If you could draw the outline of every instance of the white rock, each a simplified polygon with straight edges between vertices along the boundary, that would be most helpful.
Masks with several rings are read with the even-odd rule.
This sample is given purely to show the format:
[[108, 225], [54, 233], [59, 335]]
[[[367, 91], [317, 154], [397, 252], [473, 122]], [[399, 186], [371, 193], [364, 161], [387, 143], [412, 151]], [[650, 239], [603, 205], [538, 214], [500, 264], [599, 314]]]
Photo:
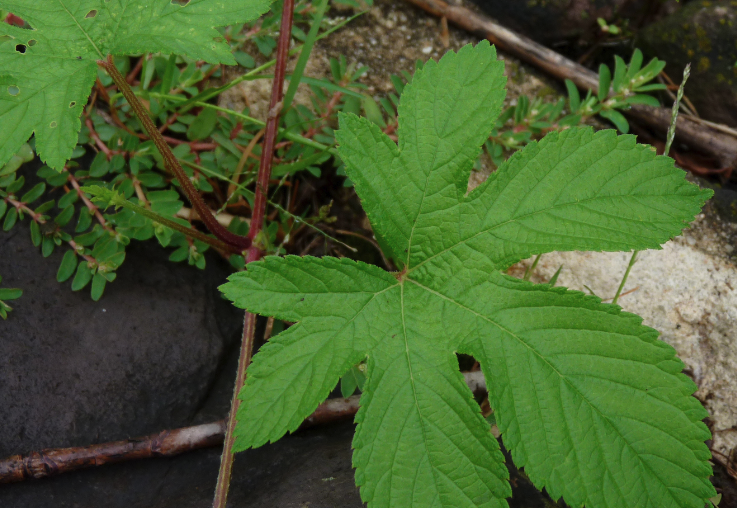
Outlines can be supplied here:
[[[714, 449], [728, 456], [737, 445], [737, 418], [737, 267], [727, 256], [731, 226], [719, 223], [718, 219], [704, 219], [702, 215], [691, 230], [686, 231], [683, 236], [667, 243], [662, 250], [641, 251], [631, 272], [623, 293], [618, 302], [625, 310], [642, 316], [645, 324], [660, 331], [660, 338], [673, 346], [687, 367], [685, 371], [699, 387], [695, 395], [704, 403], [713, 420]], [[548, 282], [560, 265], [564, 265], [556, 285], [587, 292], [586, 286], [605, 301], [611, 302], [630, 259], [631, 253], [593, 253], [568, 252], [543, 255], [532, 278], [533, 282]], [[509, 270], [511, 274], [519, 276], [532, 260], [527, 260]]]

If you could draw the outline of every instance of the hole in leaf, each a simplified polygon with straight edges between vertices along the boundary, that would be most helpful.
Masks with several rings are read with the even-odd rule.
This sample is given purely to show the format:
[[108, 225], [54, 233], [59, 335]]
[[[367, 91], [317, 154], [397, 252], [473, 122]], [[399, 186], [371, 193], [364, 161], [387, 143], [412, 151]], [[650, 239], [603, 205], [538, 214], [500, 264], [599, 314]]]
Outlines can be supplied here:
[[29, 47], [33, 47], [37, 42], [36, 40], [32, 39], [28, 41], [28, 45]]
[[7, 90], [9, 95], [13, 96], [17, 96], [20, 92], [20, 90], [17, 86], [11, 85], [12, 86], [8, 86]]
[[17, 52], [23, 54], [25, 53], [27, 48], [26, 45], [22, 44], [18, 44], [15, 48]]
[[171, 0], [171, 3], [177, 5], [182, 6], [186, 6], [190, 1], [191, 0]]
[[50, 123], [50, 128], [56, 128], [57, 126], [57, 122], [54, 121]]
[[75, 107], [76, 103], [77, 102], [73, 101], [71, 103], [70, 101], [69, 107], [71, 108]]
[[90, 10], [85, 17], [86, 18], [94, 18], [97, 14], [97, 10]]

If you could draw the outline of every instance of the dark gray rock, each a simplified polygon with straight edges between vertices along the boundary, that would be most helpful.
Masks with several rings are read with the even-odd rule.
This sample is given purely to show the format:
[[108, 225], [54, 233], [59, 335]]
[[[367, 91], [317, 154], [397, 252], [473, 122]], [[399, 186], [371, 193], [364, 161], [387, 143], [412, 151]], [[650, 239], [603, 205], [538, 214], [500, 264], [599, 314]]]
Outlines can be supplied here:
[[25, 295], [14, 303], [14, 310], [7, 321], [0, 321], [0, 457], [42, 448], [77, 446], [141, 435], [188, 424], [207, 396], [227, 346], [237, 338], [242, 315], [218, 296], [217, 289], [229, 273], [227, 266], [212, 257], [205, 272], [167, 261], [167, 252], [152, 243], [134, 243], [116, 281], [108, 286], [101, 302], [91, 302], [88, 290], [73, 294], [68, 284], [56, 283], [56, 274], [63, 252], [62, 248], [45, 260], [30, 241], [27, 227], [19, 225], [10, 233], [0, 233], [0, 272], [5, 287], [22, 287]]
[[[77, 446], [157, 432], [164, 429], [223, 418], [227, 413], [238, 354], [238, 338], [242, 314], [217, 297], [216, 288], [228, 271], [210, 259], [205, 273], [166, 261], [166, 253], [154, 243], [132, 245], [129, 258], [99, 304], [91, 301], [86, 292], [74, 293], [54, 280], [60, 253], [45, 261], [31, 244], [25, 228], [17, 227], [13, 233], [0, 235], [0, 270], [6, 283], [26, 290], [7, 322], [0, 322], [0, 457], [50, 447]], [[0, 486], [1, 508], [208, 508], [211, 504], [222, 450], [215, 448], [169, 458], [149, 459], [79, 471], [45, 479]], [[304, 430], [265, 447], [237, 454], [228, 506], [262, 508], [362, 508], [351, 464], [354, 425], [347, 423]], [[515, 498], [509, 502], [512, 508], [542, 508], [551, 505], [518, 471], [511, 467]]]
[[656, 56], [667, 62], [666, 71], [674, 81], [680, 82], [683, 70], [687, 63], [692, 63], [692, 72], [685, 91], [703, 118], [737, 127], [737, 43], [737, 3], [733, 0], [719, 0], [713, 1], [697, 0], [687, 4], [677, 12], [651, 25], [640, 33], [637, 44], [648, 56]]
[[596, 33], [598, 17], [611, 21], [616, 17], [639, 17], [646, 8], [648, 2], [633, 2], [624, 0], [471, 0], [483, 10], [501, 23], [542, 43], [548, 45], [570, 40], [576, 40], [589, 32]]

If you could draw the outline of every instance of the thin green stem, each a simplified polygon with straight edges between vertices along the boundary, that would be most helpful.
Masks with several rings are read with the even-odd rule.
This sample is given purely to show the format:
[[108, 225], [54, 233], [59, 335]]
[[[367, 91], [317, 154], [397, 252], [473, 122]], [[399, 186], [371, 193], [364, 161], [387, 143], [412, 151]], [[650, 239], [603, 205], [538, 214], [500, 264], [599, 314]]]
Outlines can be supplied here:
[[[685, 85], [690, 75], [690, 63], [685, 66], [682, 83], [679, 87], [676, 99], [673, 105], [671, 122], [668, 130], [666, 144], [664, 150], [664, 155], [668, 155], [673, 142], [674, 141], [680, 104], [684, 94]], [[634, 251], [620, 285], [612, 301], [613, 304], [617, 304], [618, 299], [622, 292], [632, 267], [636, 261], [636, 257], [639, 251]]]
[[129, 209], [136, 213], [146, 217], [157, 223], [179, 232], [192, 239], [200, 241], [224, 252], [237, 252], [233, 247], [215, 238], [206, 235], [198, 230], [186, 227], [166, 217], [160, 215], [150, 210], [135, 204], [121, 197], [122, 199], [114, 201], [115, 205]]
[[[239, 183], [225, 176], [190, 161], [182, 160], [183, 163], [197, 170], [210, 176], [232, 184], [242, 193], [253, 199], [256, 193], [246, 188], [247, 183]], [[267, 200], [267, 203], [287, 215], [294, 220], [303, 224], [323, 236], [327, 239], [343, 246], [353, 252], [357, 252], [357, 249], [329, 235], [319, 228], [308, 222], [301, 217], [290, 212], [271, 200]], [[274, 169], [278, 169], [277, 165]]]
[[[280, 127], [277, 132], [280, 136], [293, 142], [322, 151], [326, 151], [332, 155], [338, 156], [338, 151], [334, 148], [293, 133]], [[208, 108], [217, 111], [232, 115], [262, 128], [266, 126], [266, 122], [260, 120], [228, 108], [224, 108], [210, 103], [199, 101], [194, 101], [193, 106]], [[163, 94], [151, 92], [140, 91], [135, 93], [142, 95], [147, 95], [151, 97], [177, 101], [185, 101], [186, 99], [180, 96]]]
[[[277, 64], [278, 59], [273, 59], [232, 80], [223, 86], [207, 90], [193, 97], [180, 106], [180, 113], [184, 113], [193, 107], [197, 106], [196, 102], [204, 102], [216, 96], [246, 80]], [[316, 42], [330, 35], [366, 12], [366, 11], [356, 14], [342, 21], [335, 26], [319, 35], [316, 39]], [[301, 51], [304, 45], [297, 45], [288, 52], [289, 57]]]
[[611, 304], [617, 304], [619, 298], [623, 290], [629, 276], [630, 272], [636, 261], [636, 258], [639, 252], [640, 251], [633, 251], [631, 258], [623, 277], [621, 282], [613, 299]]
[[523, 280], [528, 281], [536, 268], [540, 259], [542, 255], [543, 254], [538, 254], [535, 258], [533, 262], [526, 270], [523, 276]]
[[691, 67], [689, 62], [686, 66], [684, 70], [682, 82], [678, 90], [676, 100], [673, 105], [671, 122], [668, 130], [666, 143], [664, 151], [664, 155], [668, 155], [673, 142], [674, 141], [680, 105], [683, 98], [685, 86], [690, 74]]
[[320, 26], [330, 0], [322, 0], [317, 7], [314, 18], [293, 73], [289, 86], [284, 96], [283, 103], [283, 107], [284, 111], [288, 110], [296, 93], [318, 34]]

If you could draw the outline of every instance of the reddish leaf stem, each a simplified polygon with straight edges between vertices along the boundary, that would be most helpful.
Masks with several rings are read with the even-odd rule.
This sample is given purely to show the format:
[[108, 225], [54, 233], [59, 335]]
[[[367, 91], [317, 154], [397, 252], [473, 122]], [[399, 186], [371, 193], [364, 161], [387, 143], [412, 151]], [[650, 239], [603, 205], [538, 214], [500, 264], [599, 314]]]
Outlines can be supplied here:
[[218, 223], [211, 213], [184, 171], [161, 134], [149, 116], [147, 111], [135, 95], [125, 79], [120, 73], [110, 58], [106, 60], [99, 60], [98, 65], [105, 69], [113, 79], [119, 90], [123, 94], [151, 139], [164, 159], [165, 167], [175, 175], [196, 211], [209, 231], [226, 244], [240, 251], [248, 249], [251, 245], [251, 239], [234, 234], [229, 231]]
[[[3, 199], [9, 204], [15, 207], [19, 213], [23, 213], [29, 215], [33, 221], [40, 225], [44, 225], [48, 222], [44, 216], [34, 211], [24, 203], [8, 197]], [[89, 263], [97, 265], [98, 263], [94, 257], [84, 254], [84, 248], [78, 245], [75, 241], [70, 239], [71, 240], [67, 240], [68, 245], [81, 257]]]
[[[274, 148], [283, 96], [283, 90], [291, 33], [294, 8], [294, 0], [284, 0], [270, 105], [265, 132], [264, 142], [255, 192], [255, 196], [251, 224], [248, 237], [251, 241], [246, 258], [246, 264], [261, 259], [263, 252], [257, 238], [262, 231], [266, 208], [268, 187], [271, 175]], [[234, 434], [237, 413], [240, 401], [239, 394], [245, 382], [247, 368], [250, 363], [255, 335], [256, 315], [246, 312], [244, 322], [243, 340], [240, 354], [235, 386], [228, 420], [216, 490], [212, 508], [225, 508], [233, 465], [233, 454], [232, 450], [235, 439]]]
[[114, 233], [114, 229], [111, 227], [102, 215], [98, 207], [91, 202], [87, 196], [81, 189], [79, 183], [73, 174], [65, 167], [64, 171], [68, 173], [68, 179], [78, 196], [89, 210], [96, 218], [102, 227], [108, 231]]

